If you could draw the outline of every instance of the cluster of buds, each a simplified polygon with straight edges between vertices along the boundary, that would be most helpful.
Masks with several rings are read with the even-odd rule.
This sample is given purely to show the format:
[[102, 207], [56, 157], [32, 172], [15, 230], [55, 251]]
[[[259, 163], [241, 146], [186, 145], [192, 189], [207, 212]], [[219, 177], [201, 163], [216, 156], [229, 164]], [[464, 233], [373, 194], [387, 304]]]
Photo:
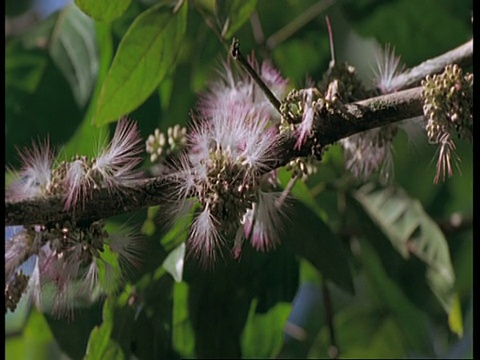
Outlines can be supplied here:
[[[70, 316], [74, 300], [85, 295], [93, 295], [96, 289], [108, 291], [122, 278], [119, 269], [128, 270], [128, 266], [138, 266], [138, 243], [130, 231], [124, 231], [122, 236], [106, 233], [102, 221], [86, 223], [54, 223], [6, 228], [5, 257], [5, 298], [9, 309], [14, 309], [26, 287], [26, 281], [35, 304], [42, 308], [42, 297], [47, 287], [52, 293], [52, 314]], [[64, 209], [72, 211], [78, 206], [84, 206], [87, 199], [92, 197], [96, 189], [105, 188], [112, 192], [125, 189], [132, 185], [142, 174], [135, 168], [141, 160], [139, 144], [141, 140], [134, 123], [121, 119], [110, 142], [96, 157], [76, 156], [70, 161], [56, 161], [48, 143], [33, 146], [32, 150], [26, 150], [20, 154], [23, 161], [22, 170], [13, 173], [14, 179], [6, 189], [6, 199], [12, 201], [60, 196], [64, 199]], [[99, 278], [103, 277], [102, 285]]]
[[153, 163], [159, 162], [162, 157], [167, 156], [180, 151], [184, 148], [187, 142], [186, 129], [187, 128], [179, 126], [178, 124], [174, 126], [167, 129], [167, 136], [158, 129], [159, 128], [155, 129], [153, 134], [149, 135], [149, 136], [146, 142], [146, 151], [150, 156], [150, 161]]
[[[190, 211], [191, 206], [196, 206], [197, 211], [191, 227], [187, 248], [190, 253], [194, 253], [203, 264], [208, 265], [226, 247], [230, 249], [234, 257], [240, 256], [244, 240], [248, 239], [256, 250], [266, 250], [275, 246], [278, 240], [277, 232], [281, 228], [282, 210], [276, 200], [282, 193], [272, 192], [270, 179], [271, 171], [269, 165], [274, 156], [279, 134], [276, 125], [280, 120], [273, 107], [254, 81], [249, 76], [240, 76], [233, 72], [229, 65], [225, 64], [223, 68], [224, 72], [220, 80], [211, 84], [210, 90], [203, 95], [199, 103], [192, 130], [188, 136], [187, 146], [172, 163], [166, 177], [174, 186], [171, 200], [172, 210], [168, 213], [179, 216], [183, 213], [179, 209]], [[287, 82], [267, 63], [263, 63], [260, 68], [255, 61], [251, 61], [263, 80], [282, 96]]]
[[431, 76], [427, 76], [422, 82], [424, 103], [424, 113], [427, 119], [426, 131], [430, 143], [439, 145], [439, 158], [437, 164], [437, 172], [434, 181], [437, 183], [442, 175], [444, 180], [446, 175], [452, 176], [452, 171], [451, 160], [458, 161], [454, 151], [456, 146], [453, 140], [454, 135], [461, 139], [471, 140], [473, 136], [473, 74], [469, 73], [464, 75], [462, 70], [458, 65], [454, 64], [446, 67], [443, 73]]

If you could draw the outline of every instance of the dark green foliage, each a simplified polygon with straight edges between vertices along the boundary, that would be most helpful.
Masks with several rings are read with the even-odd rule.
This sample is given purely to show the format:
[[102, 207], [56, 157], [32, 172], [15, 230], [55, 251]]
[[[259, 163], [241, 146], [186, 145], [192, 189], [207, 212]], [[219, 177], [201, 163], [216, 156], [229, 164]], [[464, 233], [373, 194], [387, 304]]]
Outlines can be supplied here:
[[[6, 356], [11, 359], [60, 357], [61, 352], [73, 359], [131, 359], [230, 358], [270, 358], [286, 354], [290, 357], [328, 358], [330, 337], [322, 300], [307, 316], [311, 321], [300, 326], [293, 347], [285, 338], [284, 329], [291, 329], [295, 295], [302, 286], [331, 290], [336, 338], [341, 357], [397, 357], [420, 356], [442, 358], [457, 344], [467, 345], [461, 357], [473, 357], [472, 347], [467, 344], [472, 335], [473, 256], [473, 232], [467, 221], [472, 215], [473, 164], [471, 143], [459, 139], [457, 146], [462, 176], [454, 168], [454, 176], [443, 183], [433, 185], [435, 149], [426, 145], [426, 133], [420, 133], [417, 146], [412, 146], [402, 130], [394, 141], [395, 179], [389, 186], [360, 185], [345, 173], [340, 147], [327, 148], [318, 169], [305, 183], [298, 181], [291, 193], [296, 200], [287, 200], [285, 227], [279, 244], [272, 252], [256, 252], [246, 241], [240, 260], [233, 260], [227, 252], [208, 270], [186, 255], [182, 244], [188, 236], [189, 216], [169, 223], [164, 205], [109, 220], [113, 228], [126, 221], [136, 229], [142, 243], [142, 262], [113, 295], [103, 297], [90, 307], [79, 309], [71, 322], [52, 318], [22, 304], [17, 313], [6, 315]], [[37, 24], [23, 34], [6, 39], [5, 52], [5, 162], [13, 167], [20, 166], [16, 150], [48, 136], [53, 147], [63, 149], [62, 156], [94, 153], [121, 116], [127, 115], [137, 122], [143, 141], [158, 127], [163, 131], [175, 124], [187, 125], [200, 93], [217, 77], [222, 61], [227, 61], [231, 37], [239, 38], [244, 55], [255, 53], [257, 60], [269, 58], [289, 81], [290, 87], [302, 88], [309, 77], [318, 84], [322, 79], [331, 58], [325, 15], [331, 18], [337, 60], [373, 65], [372, 40], [394, 45], [403, 62], [411, 67], [462, 44], [471, 37], [471, 1], [340, 0], [270, 50], [253, 35], [251, 20], [252, 12], [260, 18], [265, 41], [317, 2], [312, 0], [238, 1], [209, 0], [173, 1], [122, 1], [113, 7], [110, 1], [78, 0]], [[441, 225], [457, 212], [467, 223], [466, 227], [448, 232]], [[24, 12], [30, 2], [6, 2], [7, 17]], [[278, 174], [284, 188], [291, 174], [282, 169]], [[371, 79], [371, 73], [356, 70], [362, 79]], [[148, 172], [148, 159], [141, 165]]]

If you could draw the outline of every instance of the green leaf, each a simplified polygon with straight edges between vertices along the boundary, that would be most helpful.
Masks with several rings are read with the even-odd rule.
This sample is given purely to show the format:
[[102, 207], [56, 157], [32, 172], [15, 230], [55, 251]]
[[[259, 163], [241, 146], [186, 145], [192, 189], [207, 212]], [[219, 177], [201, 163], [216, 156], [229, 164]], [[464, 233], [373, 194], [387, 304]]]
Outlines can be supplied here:
[[102, 23], [95, 23], [96, 37], [99, 53], [99, 69], [96, 83], [91, 100], [81, 125], [77, 129], [75, 133], [61, 151], [69, 158], [77, 154], [92, 156], [98, 155], [99, 146], [107, 142], [108, 130], [104, 127], [96, 127], [92, 125], [92, 117], [96, 109], [96, 105], [103, 81], [106, 75], [113, 56], [113, 42], [110, 24]]
[[189, 214], [187, 214], [179, 218], [166, 234], [161, 238], [161, 243], [165, 250], [169, 251], [176, 247], [182, 242], [186, 241], [188, 237], [190, 226], [192, 222], [193, 217], [196, 206], [193, 206]]
[[258, 303], [256, 299], [252, 301], [247, 322], [242, 335], [242, 354], [244, 359], [255, 358], [261, 358], [265, 359], [274, 357], [280, 350], [282, 343], [284, 328], [292, 307], [291, 303], [278, 303], [265, 314], [258, 314], [255, 310]]
[[226, 1], [222, 0], [218, 1], [218, 0], [216, 2], [217, 11], [221, 17], [225, 20], [222, 31], [226, 39], [230, 39], [241, 27], [245, 22], [249, 19], [250, 15], [255, 8], [257, 4], [257, 0], [234, 0]]
[[118, 0], [114, 1], [104, 0], [75, 0], [75, 4], [85, 13], [91, 17], [95, 20], [100, 21], [110, 22], [121, 16], [126, 10], [129, 6], [132, 0]]
[[118, 344], [113, 340], [111, 338], [112, 329], [113, 325], [111, 322], [105, 322], [99, 327], [95, 327], [92, 331], [88, 345], [85, 360], [119, 359], [120, 360], [125, 358], [122, 350]]
[[361, 247], [363, 263], [367, 277], [374, 293], [379, 297], [390, 313], [394, 315], [397, 323], [401, 329], [411, 349], [418, 351], [422, 351], [426, 350], [427, 336], [427, 328], [428, 320], [427, 316], [412, 304], [393, 280], [389, 278], [383, 267], [379, 257], [372, 246], [367, 241], [361, 241]]
[[5, 359], [36, 359], [59, 358], [62, 354], [55, 340], [43, 315], [35, 309], [33, 309], [23, 330], [18, 336], [8, 336], [5, 340]]
[[324, 277], [330, 280], [343, 289], [354, 294], [354, 289], [348, 256], [342, 244], [322, 218], [300, 202], [295, 202], [289, 212], [291, 223], [286, 227], [288, 228], [286, 238], [289, 244], [297, 254], [307, 260], [321, 272]]
[[[341, 358], [403, 358], [406, 350], [405, 337], [397, 323], [394, 316], [390, 314], [383, 314], [374, 308], [362, 306], [353, 306], [341, 311], [336, 314], [334, 323], [336, 336], [338, 347], [341, 352]], [[329, 336], [326, 326], [324, 327], [315, 340], [308, 355], [310, 359], [324, 358], [328, 356]]]
[[177, 13], [173, 14], [171, 10], [161, 4], [152, 7], [138, 16], [127, 31], [121, 41], [103, 85], [98, 101], [96, 112], [93, 121], [96, 125], [102, 125], [115, 120], [135, 109], [147, 99], [164, 78], [174, 62], [186, 28], [187, 6], [185, 2]]
[[34, 93], [39, 85], [47, 65], [47, 58], [40, 52], [31, 51], [27, 53], [20, 48], [17, 44], [12, 44], [12, 46], [6, 46], [5, 61], [5, 89], [14, 88], [30, 93]]
[[55, 25], [49, 45], [49, 52], [54, 62], [61, 71], [69, 83], [75, 98], [78, 105], [83, 106], [91, 96], [91, 92], [95, 83], [98, 69], [98, 64], [95, 33], [94, 24], [92, 20], [77, 8], [74, 4], [70, 4], [63, 9], [59, 15]]
[[431, 218], [425, 212], [420, 202], [411, 198], [401, 189], [397, 187], [375, 188], [372, 184], [368, 184], [352, 194], [352, 195], [388, 239], [396, 250], [406, 259], [413, 253], [427, 265], [426, 277], [429, 285], [447, 313], [450, 313], [454, 295], [454, 289], [455, 277], [447, 242], [441, 230]]
[[162, 265], [172, 276], [177, 283], [182, 281], [184, 263], [185, 251], [185, 242], [182, 242], [179, 246], [170, 252], [170, 253], [164, 261]]
[[173, 302], [174, 300], [173, 309], [172, 336], [173, 348], [184, 358], [190, 358], [194, 356], [194, 346], [195, 346], [193, 329], [190, 320], [188, 309], [188, 300], [189, 286], [184, 282], [179, 283], [174, 284]]

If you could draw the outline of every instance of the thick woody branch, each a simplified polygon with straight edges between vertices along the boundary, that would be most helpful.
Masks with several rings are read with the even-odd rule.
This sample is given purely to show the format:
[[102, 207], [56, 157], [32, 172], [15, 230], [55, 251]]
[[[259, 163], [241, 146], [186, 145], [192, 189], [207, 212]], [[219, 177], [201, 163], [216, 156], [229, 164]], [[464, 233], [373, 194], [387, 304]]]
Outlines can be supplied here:
[[[81, 206], [65, 211], [64, 200], [59, 196], [32, 199], [14, 202], [9, 200], [5, 202], [5, 226], [17, 225], [50, 224], [69, 222], [84, 223], [138, 210], [163, 203], [171, 188], [164, 178], [155, 178], [139, 180], [128, 187], [114, 191], [106, 189], [99, 189], [94, 191], [89, 199]], [[300, 149], [295, 149], [296, 138], [294, 134], [285, 135], [279, 142], [276, 152], [276, 159], [269, 165], [273, 169], [283, 166], [296, 157], [310, 155], [313, 143], [323, 147], [349, 136], [366, 130], [423, 115], [421, 91], [421, 87], [417, 87], [391, 94], [368, 99], [344, 105], [333, 113], [329, 113], [316, 119], [316, 130], [311, 139]], [[472, 40], [466, 44], [435, 59], [449, 59], [449, 63], [471, 64], [473, 52]], [[433, 61], [438, 65], [419, 65], [418, 70], [412, 71], [412, 80], [405, 80], [405, 84], [416, 82], [427, 75], [440, 71], [438, 64], [442, 63], [442, 69], [447, 64]], [[432, 64], [433, 59], [422, 64]]]

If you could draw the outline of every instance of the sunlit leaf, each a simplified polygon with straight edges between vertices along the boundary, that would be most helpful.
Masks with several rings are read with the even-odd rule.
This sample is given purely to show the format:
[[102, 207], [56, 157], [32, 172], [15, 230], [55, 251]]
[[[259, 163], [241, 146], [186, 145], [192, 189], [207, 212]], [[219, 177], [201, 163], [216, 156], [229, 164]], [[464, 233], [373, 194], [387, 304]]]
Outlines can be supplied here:
[[33, 310], [30, 315], [23, 331], [19, 332], [17, 336], [10, 336], [5, 339], [5, 359], [57, 358], [61, 356], [61, 352], [50, 330], [47, 322], [42, 314], [36, 310]]
[[187, 6], [186, 2], [174, 15], [171, 8], [163, 6], [161, 3], [145, 11], [136, 18], [121, 40], [110, 69], [104, 82], [97, 105], [97, 109], [94, 119], [95, 124], [102, 125], [115, 120], [133, 110], [143, 103], [165, 77], [174, 62], [186, 28]]
[[291, 307], [291, 303], [279, 303], [272, 308], [265, 314], [259, 314], [255, 312], [257, 301], [253, 300], [251, 306], [249, 316], [242, 335], [242, 357], [247, 359], [250, 358], [271, 358], [277, 354], [281, 346], [285, 324], [290, 313]]
[[105, 21], [110, 22], [121, 16], [126, 10], [130, 4], [132, 0], [118, 0], [114, 1], [104, 0], [75, 0], [75, 3], [81, 10], [94, 19], [98, 21]]
[[463, 321], [462, 316], [463, 316], [459, 297], [457, 294], [454, 298], [451, 310], [449, 314], [448, 319], [449, 326], [452, 332], [456, 333], [460, 338], [463, 336]]
[[77, 8], [73, 3], [65, 7], [60, 13], [55, 24], [49, 44], [49, 52], [53, 60], [68, 81], [71, 87], [77, 103], [81, 106], [85, 105], [91, 94], [96, 79], [98, 68], [98, 62], [94, 24], [92, 20]]
[[181, 282], [182, 280], [184, 262], [185, 252], [185, 242], [182, 242], [178, 247], [171, 251], [163, 263], [163, 267], [170, 273], [176, 282]]
[[111, 339], [112, 327], [113, 326], [111, 322], [104, 322], [102, 325], [93, 329], [90, 338], [85, 358], [87, 360], [117, 359], [121, 360], [125, 358], [123, 351], [120, 347], [115, 341]]
[[189, 319], [188, 306], [188, 296], [189, 288], [187, 284], [183, 282], [179, 283], [175, 283], [173, 297], [174, 301], [173, 310], [172, 335], [173, 347], [177, 351], [185, 358], [189, 358], [194, 355], [194, 351], [195, 339], [192, 327]]

